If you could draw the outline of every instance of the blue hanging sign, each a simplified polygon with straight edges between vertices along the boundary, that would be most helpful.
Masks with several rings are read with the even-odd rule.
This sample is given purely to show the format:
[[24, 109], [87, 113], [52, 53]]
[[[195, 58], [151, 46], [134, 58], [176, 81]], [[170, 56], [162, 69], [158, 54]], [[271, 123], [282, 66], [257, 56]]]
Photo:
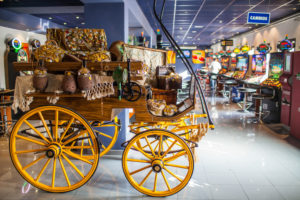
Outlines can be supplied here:
[[248, 24], [269, 24], [270, 22], [270, 13], [266, 13], [252, 12], [248, 12], [248, 16], [247, 21]]

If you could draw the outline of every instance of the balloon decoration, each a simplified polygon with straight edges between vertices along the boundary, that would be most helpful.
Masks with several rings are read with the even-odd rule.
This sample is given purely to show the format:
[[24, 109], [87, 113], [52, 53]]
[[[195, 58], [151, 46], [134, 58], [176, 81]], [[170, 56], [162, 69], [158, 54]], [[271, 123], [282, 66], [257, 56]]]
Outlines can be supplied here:
[[222, 56], [226, 55], [225, 54], [225, 52], [221, 50], [220, 52], [219, 50], [219, 55]]
[[267, 41], [264, 41], [264, 42], [260, 44], [257, 48], [257, 51], [262, 54], [266, 54], [270, 52], [272, 48], [270, 48], [272, 47], [265, 42]]
[[285, 39], [280, 42], [278, 46], [278, 48], [282, 51], [286, 51], [284, 50], [288, 51], [292, 49], [293, 47], [293, 45], [291, 41], [289, 40], [288, 39], [288, 35], [286, 35]]
[[232, 52], [231, 50], [227, 50], [226, 53], [227, 56], [231, 56]]
[[240, 53], [240, 49], [237, 47], [232, 51], [236, 54], [239, 54]]
[[241, 53], [246, 53], [250, 50], [250, 46], [248, 44], [244, 44], [246, 45], [242, 46], [240, 50], [243, 52]]

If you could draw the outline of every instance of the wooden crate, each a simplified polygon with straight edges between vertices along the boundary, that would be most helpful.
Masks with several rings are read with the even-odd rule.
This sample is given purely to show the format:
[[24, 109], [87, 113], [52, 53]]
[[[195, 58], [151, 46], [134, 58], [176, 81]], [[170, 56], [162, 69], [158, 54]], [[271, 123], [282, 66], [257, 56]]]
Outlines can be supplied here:
[[164, 90], [160, 89], [152, 88], [152, 98], [154, 99], [161, 100], [165, 100], [166, 102], [166, 104], [175, 104], [176, 106], [177, 98], [177, 90]]

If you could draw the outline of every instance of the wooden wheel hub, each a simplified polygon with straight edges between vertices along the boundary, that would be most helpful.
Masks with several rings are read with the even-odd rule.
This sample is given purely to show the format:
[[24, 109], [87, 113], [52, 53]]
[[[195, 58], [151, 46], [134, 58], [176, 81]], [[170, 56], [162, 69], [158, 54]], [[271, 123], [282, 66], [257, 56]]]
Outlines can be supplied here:
[[163, 170], [164, 165], [163, 161], [159, 159], [156, 159], [152, 161], [152, 170], [157, 173], [161, 172], [162, 168]]
[[49, 148], [46, 152], [46, 156], [49, 158], [58, 157], [61, 153], [61, 146], [59, 144], [53, 143], [55, 144], [51, 144], [48, 148]]

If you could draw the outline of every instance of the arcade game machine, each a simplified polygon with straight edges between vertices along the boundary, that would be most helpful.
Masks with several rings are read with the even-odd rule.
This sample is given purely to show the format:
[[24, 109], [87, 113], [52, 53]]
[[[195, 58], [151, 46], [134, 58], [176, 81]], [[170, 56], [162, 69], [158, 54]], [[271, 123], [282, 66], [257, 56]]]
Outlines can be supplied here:
[[251, 48], [247, 45], [244, 45], [241, 49], [241, 50], [243, 54], [239, 54], [236, 56], [237, 62], [237, 63], [234, 74], [232, 76], [234, 79], [238, 81], [243, 80], [250, 71], [249, 69], [248, 71], [249, 65], [249, 57], [248, 52], [250, 49]]
[[279, 81], [281, 85], [281, 89], [282, 93], [281, 98], [281, 115], [280, 119], [281, 123], [287, 126], [290, 126], [291, 112], [292, 89], [293, 85], [292, 84], [293, 80], [292, 79], [294, 65], [293, 64], [293, 58], [294, 54], [288, 51], [293, 51], [293, 47], [294, 47], [293, 43], [289, 40], [288, 39], [286, 35], [286, 38], [279, 43], [278, 45], [278, 49], [282, 51], [284, 54], [284, 61], [283, 74], [280, 76]]
[[247, 87], [254, 88], [260, 87], [260, 84], [268, 78], [268, 73], [270, 57], [269, 51], [270, 53], [271, 48], [269, 45], [264, 42], [257, 47], [257, 51], [260, 53], [252, 56], [251, 69], [251, 75], [246, 77], [246, 78], [243, 82]]
[[228, 70], [230, 65], [230, 56], [231, 52], [228, 56], [229, 51], [228, 53], [227, 51], [225, 55], [225, 53], [221, 55], [221, 60], [220, 58], [221, 62], [220, 61], [222, 68], [219, 72], [219, 75], [225, 74]]
[[279, 81], [279, 79], [283, 73], [284, 63], [284, 53], [286, 50], [286, 46], [284, 45], [282, 46], [278, 46], [278, 48], [283, 52], [279, 52], [271, 53], [270, 58], [270, 60], [268, 78], [264, 81], [261, 84], [262, 87], [261, 92], [263, 94], [272, 96], [272, 98], [268, 98], [263, 100], [262, 103], [263, 112], [267, 112], [269, 114], [263, 118], [262, 121], [266, 123], [280, 123], [281, 113], [281, 84]]
[[7, 42], [5, 56], [4, 58], [5, 62], [5, 70], [6, 84], [6, 88], [9, 89], [13, 89], [15, 85], [15, 81], [16, 77], [20, 74], [14, 69], [13, 65], [13, 62], [16, 62], [18, 59], [18, 53], [21, 48], [22, 48], [22, 44], [20, 40], [17, 38], [13, 38], [15, 39], [12, 39]]
[[231, 53], [231, 56], [228, 69], [227, 72], [222, 75], [222, 77], [225, 77], [223, 78], [228, 79], [232, 78], [233, 75], [235, 71], [237, 64], [236, 53], [237, 55], [240, 51], [240, 49], [239, 48], [235, 48], [233, 51], [233, 53], [236, 55], [232, 55]]
[[292, 85], [291, 105], [292, 103], [291, 110], [290, 126], [292, 128], [290, 129], [291, 135], [295, 136], [296, 138], [300, 139], [300, 91], [300, 52], [294, 52], [293, 58], [293, 62]]

